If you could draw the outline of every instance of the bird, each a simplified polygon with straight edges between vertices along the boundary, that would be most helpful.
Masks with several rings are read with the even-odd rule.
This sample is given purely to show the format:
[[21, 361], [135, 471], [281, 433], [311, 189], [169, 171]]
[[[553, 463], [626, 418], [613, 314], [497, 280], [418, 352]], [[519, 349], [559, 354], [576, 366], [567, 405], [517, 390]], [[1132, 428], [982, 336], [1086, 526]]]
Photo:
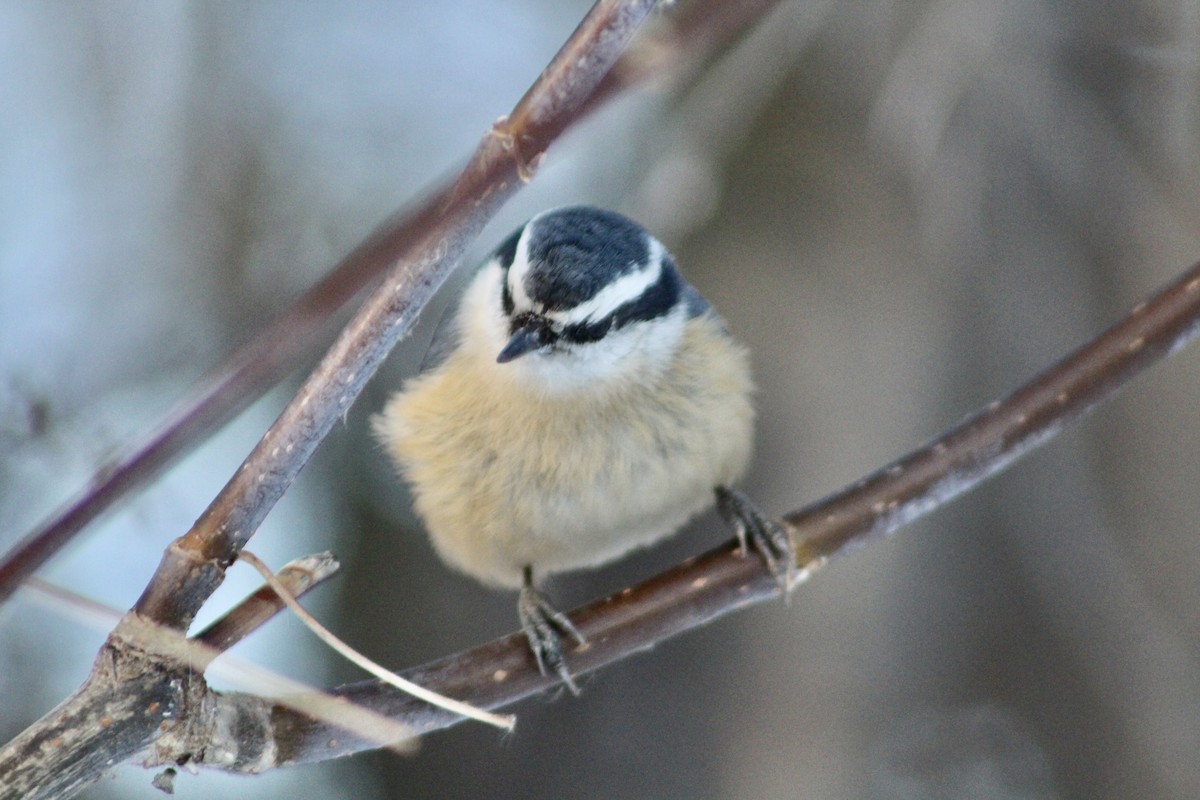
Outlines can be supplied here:
[[611, 210], [571, 205], [539, 213], [511, 234], [482, 264], [457, 305], [439, 324], [419, 373], [405, 382], [373, 419], [373, 430], [412, 492], [414, 506], [436, 551], [448, 565], [493, 587], [518, 589], [518, 617], [540, 672], [553, 671], [573, 693], [579, 693], [564, 656], [563, 636], [585, 643], [584, 637], [537, 586], [545, 575], [601, 565], [666, 537], [713, 503], [737, 532], [744, 553], [748, 536], [786, 590], [795, 578], [795, 550], [784, 528], [763, 516], [734, 484], [743, 477], [751, 457], [755, 413], [749, 355], [705, 299], [683, 277], [668, 249], [638, 223]]

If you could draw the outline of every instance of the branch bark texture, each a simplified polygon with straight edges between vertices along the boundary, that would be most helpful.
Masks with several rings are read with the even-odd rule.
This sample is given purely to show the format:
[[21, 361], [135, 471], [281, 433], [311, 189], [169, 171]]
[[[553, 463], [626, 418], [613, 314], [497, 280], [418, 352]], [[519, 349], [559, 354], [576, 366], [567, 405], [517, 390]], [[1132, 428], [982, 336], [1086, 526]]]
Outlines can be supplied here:
[[[451, 193], [451, 186], [445, 185], [428, 192], [428, 200], [407, 211], [398, 212], [342, 260], [324, 278], [231, 357], [227, 364], [203, 381], [195, 395], [181, 404], [164, 423], [99, 473], [87, 488], [28, 534], [0, 558], [0, 602], [85, 527], [129, 493], [136, 492], [240, 412], [286, 374], [319, 343], [333, 314], [418, 244], [426, 226]], [[707, 54], [735, 38], [748, 25], [765, 14], [779, 0], [748, 0], [734, 4], [704, 0], [688, 4], [664, 31], [653, 37], [642, 37], [642, 45], [625, 52], [576, 109], [563, 114], [562, 127], [577, 121], [631, 84], [659, 75], [666, 64], [697, 63]]]
[[499, 207], [529, 179], [549, 144], [570, 124], [656, 3], [651, 0], [600, 0], [507, 118], [500, 120], [484, 138], [459, 178], [424, 212], [419, 234], [342, 332], [334, 344], [239, 469], [189, 531], [168, 550], [158, 570], [133, 611], [158, 624], [184, 630], [275, 503], [290, 486], [320, 442], [344, 414], [396, 342], [410, 330], [418, 314], [459, 261], [464, 251]]
[[[546, 147], [583, 109], [634, 30], [654, 5], [648, 2], [600, 2], [509, 117], [486, 136], [461, 176], [414, 216], [411, 229], [386, 231], [363, 247], [395, 266], [259, 445], [190, 532], [172, 544], [138, 604], [105, 645], [85, 686], [53, 712], [0, 751], [0, 798], [61, 796], [96, 778], [105, 767], [156, 746], [153, 759], [166, 763], [182, 759], [241, 772], [321, 760], [376, 746], [291, 709], [253, 696], [210, 692], [201, 677], [160, 652], [149, 652], [123, 631], [151, 623], [182, 632], [220, 581], [226, 568], [391, 347], [398, 340], [495, 209], [530, 177]], [[831, 558], [896, 530], [984, 480], [1050, 438], [1141, 371], [1193, 338], [1200, 323], [1200, 265], [1196, 266], [1088, 344], [1008, 396], [986, 407], [935, 441], [832, 496], [783, 517], [798, 545], [800, 569], [807, 575]], [[732, 541], [641, 584], [576, 611], [571, 617], [589, 641], [567, 654], [573, 670], [581, 675], [725, 614], [777, 595], [780, 589], [756, 558], [743, 556]], [[513, 635], [403, 673], [418, 683], [483, 707], [501, 707], [557, 683], [538, 674], [522, 637]], [[373, 681], [339, 687], [335, 692], [423, 731], [459, 721]], [[174, 750], [164, 734], [182, 726], [201, 731]], [[237, 720], [236, 733], [201, 728], [217, 718]]]
[[[1200, 330], [1200, 267], [1198, 263], [1145, 301], [1137, 304], [1123, 319], [1004, 398], [990, 404], [923, 447], [838, 492], [782, 517], [797, 545], [799, 570], [805, 578], [829, 560], [895, 531], [984, 481], [1059, 433], [1067, 423], [1082, 416], [1146, 368], [1186, 345]], [[567, 614], [588, 640], [566, 654], [573, 674], [582, 675], [725, 615], [779, 595], [780, 587], [759, 558], [743, 556], [734, 540], [648, 580]], [[559, 685], [557, 680], [539, 674], [521, 634], [514, 634], [401, 673], [427, 687], [485, 708], [498, 708]], [[282, 764], [317, 761], [375, 746], [369, 741], [355, 740], [288, 709], [279, 707], [272, 711], [273, 738]], [[330, 690], [424, 732], [456, 724], [460, 719], [415, 701], [376, 681], [363, 681]]]
[[[100, 776], [107, 767], [129, 759], [181, 725], [195, 730], [217, 719], [206, 705], [217, 701], [200, 676], [174, 654], [144, 649], [122, 630], [143, 630], [148, 624], [182, 633], [223, 578], [224, 572], [337, 420], [343, 415], [393, 345], [409, 330], [419, 311], [458, 262], [464, 250], [502, 203], [528, 181], [547, 148], [580, 114], [590, 96], [657, 3], [653, 0], [599, 0], [512, 112], [489, 131], [458, 178], [423, 207], [409, 227], [391, 230], [363, 246], [376, 258], [386, 258], [394, 264], [380, 287], [374, 291], [245, 462], [188, 533], [171, 544], [140, 600], [107, 640], [87, 681], [75, 694], [0, 750], [0, 798], [63, 797]], [[209, 752], [188, 744], [192, 755], [207, 762]], [[219, 758], [230, 766], [261, 761]], [[253, 728], [250, 719], [239, 719], [239, 727]]]

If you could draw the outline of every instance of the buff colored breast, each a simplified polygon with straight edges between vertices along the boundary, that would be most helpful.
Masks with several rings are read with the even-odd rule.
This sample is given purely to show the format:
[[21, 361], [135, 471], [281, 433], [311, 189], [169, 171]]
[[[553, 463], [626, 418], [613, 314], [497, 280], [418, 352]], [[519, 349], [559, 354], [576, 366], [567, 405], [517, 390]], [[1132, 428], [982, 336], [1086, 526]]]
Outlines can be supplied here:
[[447, 563], [489, 584], [519, 587], [523, 567], [529, 563], [538, 574], [598, 565], [669, 534], [712, 502], [714, 486], [737, 482], [749, 462], [753, 420], [748, 358], [711, 315], [691, 320], [670, 362], [653, 384], [615, 383], [602, 392], [556, 394], [539, 392], [508, 379], [503, 366], [484, 360], [467, 368], [456, 368], [457, 361], [482, 356], [459, 351], [434, 371], [410, 380], [375, 419], [375, 429], [414, 491], [416, 510], [425, 522], [435, 548]]

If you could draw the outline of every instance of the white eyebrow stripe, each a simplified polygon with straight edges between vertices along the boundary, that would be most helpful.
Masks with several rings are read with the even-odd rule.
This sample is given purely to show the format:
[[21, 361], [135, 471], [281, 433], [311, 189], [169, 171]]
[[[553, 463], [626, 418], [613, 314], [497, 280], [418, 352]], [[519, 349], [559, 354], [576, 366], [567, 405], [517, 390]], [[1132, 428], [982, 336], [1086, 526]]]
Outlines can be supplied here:
[[648, 262], [635, 271], [623, 275], [605, 287], [590, 299], [570, 309], [545, 314], [548, 318], [565, 326], [601, 320], [623, 305], [641, 296], [645, 290], [656, 283], [662, 275], [662, 259], [665, 249], [655, 240], [650, 240], [649, 245], [649, 255]]

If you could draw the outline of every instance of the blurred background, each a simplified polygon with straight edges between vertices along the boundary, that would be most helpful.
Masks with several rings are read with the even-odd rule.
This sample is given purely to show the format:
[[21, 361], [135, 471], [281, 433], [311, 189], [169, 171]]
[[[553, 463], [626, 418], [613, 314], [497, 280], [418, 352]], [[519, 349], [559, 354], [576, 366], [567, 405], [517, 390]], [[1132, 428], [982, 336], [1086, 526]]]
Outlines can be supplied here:
[[[654, 230], [754, 354], [760, 414], [756, 463], [745, 486], [767, 512], [790, 511], [901, 455], [1049, 364], [1200, 257], [1200, 5], [1184, 0], [1093, 2], [945, 0], [854, 2], [787, 2], [689, 81], [662, 81], [625, 96], [556, 145], [535, 180], [488, 226], [472, 262], [534, 212], [559, 203], [592, 203], [624, 210]], [[376, 754], [252, 778], [180, 775], [179, 797], [864, 798], [1194, 798], [1200, 796], [1200, 348], [1193, 346], [1152, 371], [1039, 453], [895, 537], [832, 564], [782, 603], [740, 613], [585, 679], [582, 696], [525, 701], [515, 736], [468, 724], [430, 736], [413, 758]], [[491, 122], [514, 104], [590, 5], [579, 0], [252, 3], [4, 1], [0, 9], [0, 548], [8, 546], [79, 489], [384, 218], [462, 162]], [[437, 309], [393, 357], [250, 545], [273, 565], [324, 548], [338, 552], [345, 570], [307, 604], [355, 645], [387, 664], [407, 667], [513, 630], [515, 600], [451, 572], [436, 559], [368, 428], [368, 418], [419, 360]], [[133, 604], [169, 541], [189, 527], [285, 403], [299, 372], [155, 484], [95, 525], [41, 573], [122, 610]], [[13, 736], [80, 684], [104, 635], [22, 591], [0, 611], [0, 739]], [[667, 543], [600, 571], [560, 577], [549, 589], [562, 608], [609, 593], [729, 537], [710, 514]], [[282, 616], [235, 651], [299, 679], [325, 685], [362, 677], [329, 657], [294, 621]], [[123, 765], [84, 797], [159, 797], [146, 770]], [[259, 582], [237, 566], [200, 621], [210, 619]]]

